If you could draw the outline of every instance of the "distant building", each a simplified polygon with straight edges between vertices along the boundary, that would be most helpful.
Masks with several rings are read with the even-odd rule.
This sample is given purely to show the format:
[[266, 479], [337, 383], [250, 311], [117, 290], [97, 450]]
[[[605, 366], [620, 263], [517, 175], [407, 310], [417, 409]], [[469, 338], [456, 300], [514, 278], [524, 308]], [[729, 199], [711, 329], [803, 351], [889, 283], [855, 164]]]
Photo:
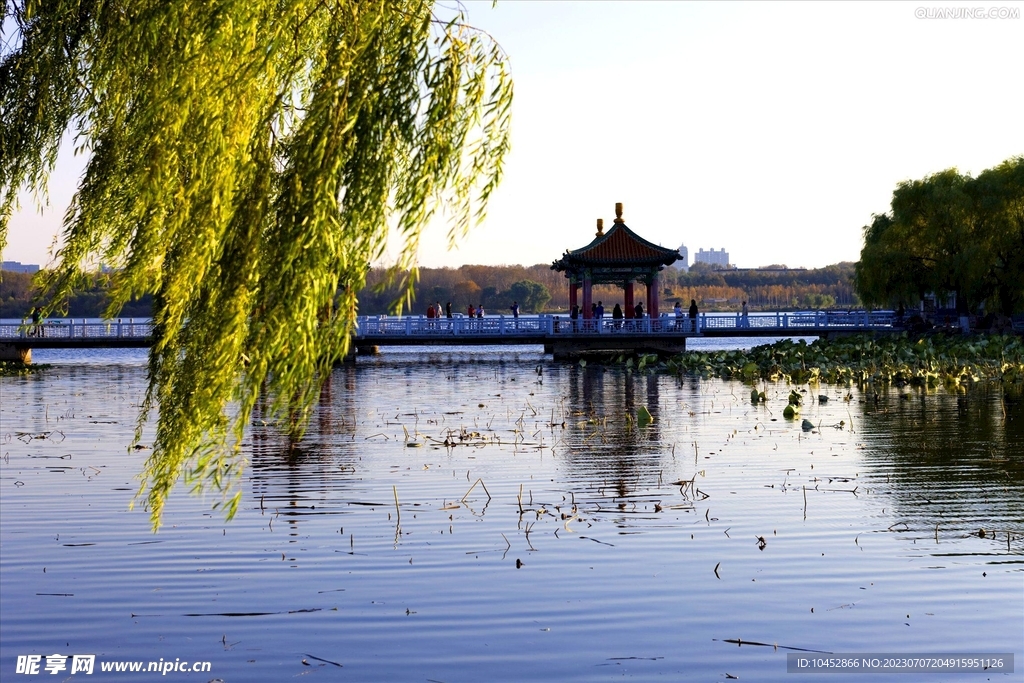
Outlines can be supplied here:
[[685, 272], [689, 270], [688, 248], [683, 243], [678, 249], [682, 259], [675, 264], [679, 269]]
[[35, 264], [23, 264], [17, 261], [3, 261], [0, 266], [0, 270], [11, 272], [33, 274], [40, 270], [40, 266]]
[[695, 254], [694, 263], [705, 263], [714, 266], [725, 268], [729, 267], [730, 263], [729, 259], [729, 255], [724, 248], [718, 251], [713, 248], [707, 251], [702, 248]]

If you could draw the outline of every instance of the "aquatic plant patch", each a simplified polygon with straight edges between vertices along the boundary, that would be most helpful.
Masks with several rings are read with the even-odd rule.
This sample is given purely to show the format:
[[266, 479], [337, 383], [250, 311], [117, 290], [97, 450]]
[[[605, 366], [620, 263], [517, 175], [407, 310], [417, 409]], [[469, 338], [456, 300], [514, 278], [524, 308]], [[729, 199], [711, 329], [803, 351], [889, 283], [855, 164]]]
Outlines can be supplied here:
[[33, 373], [37, 373], [50, 368], [51, 366], [47, 364], [29, 364], [17, 361], [0, 361], [0, 377], [11, 376], [25, 375]]
[[878, 338], [862, 335], [812, 342], [785, 340], [744, 350], [683, 353], [667, 361], [663, 366], [670, 373], [742, 380], [752, 382], [762, 380], [791, 382], [801, 384], [816, 382], [845, 385], [854, 384], [886, 384], [932, 387], [943, 385], [951, 389], [982, 381], [1024, 382], [1024, 341], [1013, 335], [946, 336], [942, 335], [909, 336], [905, 333]]

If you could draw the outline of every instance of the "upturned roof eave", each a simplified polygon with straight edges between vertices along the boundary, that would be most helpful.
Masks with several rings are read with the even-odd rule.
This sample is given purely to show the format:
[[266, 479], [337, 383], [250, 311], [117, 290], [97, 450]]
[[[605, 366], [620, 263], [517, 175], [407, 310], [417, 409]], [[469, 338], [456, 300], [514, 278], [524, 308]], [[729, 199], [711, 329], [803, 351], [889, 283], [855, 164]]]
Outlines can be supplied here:
[[655, 258], [641, 259], [589, 259], [577, 258], [566, 255], [552, 263], [551, 269], [559, 271], [570, 269], [592, 267], [626, 267], [630, 266], [647, 267], [658, 265], [670, 265], [681, 257], [668, 256]]
[[[598, 236], [587, 245], [578, 249], [568, 251], [558, 260], [552, 264], [552, 269], [561, 271], [566, 269], [592, 266], [614, 266], [635, 265], [642, 266], [669, 265], [682, 258], [677, 250], [665, 248], [654, 244], [636, 234], [623, 223], [615, 223], [607, 233]], [[603, 259], [588, 257], [587, 253], [595, 249], [610, 239], [619, 231], [624, 232], [628, 239], [647, 249], [654, 251], [655, 255], [646, 258], [634, 259], [619, 258], [615, 259]]]

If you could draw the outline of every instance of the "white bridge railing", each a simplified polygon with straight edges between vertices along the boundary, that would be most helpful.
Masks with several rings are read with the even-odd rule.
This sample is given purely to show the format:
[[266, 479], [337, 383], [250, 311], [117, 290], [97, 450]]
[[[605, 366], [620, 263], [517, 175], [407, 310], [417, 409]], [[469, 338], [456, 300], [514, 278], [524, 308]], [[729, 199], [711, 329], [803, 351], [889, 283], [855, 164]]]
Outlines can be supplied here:
[[[357, 338], [372, 340], [376, 337], [519, 337], [590, 335], [598, 334], [699, 335], [711, 331], [733, 331], [740, 337], [745, 329], [762, 334], [776, 329], [782, 334], [805, 331], [812, 336], [816, 331], [891, 329], [897, 322], [893, 313], [860, 311], [840, 312], [812, 312], [757, 314], [746, 316], [730, 313], [701, 313], [694, 319], [666, 314], [653, 318], [615, 320], [608, 317], [597, 320], [572, 319], [566, 314], [527, 315], [516, 318], [509, 316], [430, 318], [423, 316], [362, 316], [357, 319]], [[105, 340], [147, 340], [152, 334], [151, 319], [119, 319], [99, 322], [82, 320], [63, 319], [43, 321], [37, 324], [6, 320], [0, 323], [0, 342], [19, 342], [31, 344], [32, 340], [80, 340], [94, 342]]]
[[700, 329], [729, 329], [788, 330], [794, 328], [861, 329], [867, 330], [893, 327], [896, 322], [896, 316], [891, 312], [845, 311], [841, 312], [825, 311], [810, 311], [810, 312], [754, 314], [746, 317], [739, 314], [699, 314]]
[[860, 329], [868, 330], [891, 328], [895, 321], [892, 312], [851, 311], [847, 312], [823, 312], [756, 314], [745, 316], [739, 314], [701, 313], [695, 319], [664, 314], [656, 318], [614, 320], [607, 317], [597, 320], [572, 319], [567, 315], [533, 315], [514, 318], [507, 316], [492, 316], [481, 318], [458, 317], [434, 319], [423, 316], [362, 316], [357, 319], [357, 337], [364, 338], [406, 336], [438, 337], [453, 336], [490, 337], [587, 334], [699, 335], [709, 330], [736, 330], [738, 337], [745, 330], [792, 332], [798, 330], [813, 335], [815, 330]]
[[152, 336], [152, 322], [148, 319], [120, 319], [98, 322], [76, 321], [72, 319], [42, 321], [38, 323], [0, 322], [0, 342], [5, 342], [43, 340], [88, 340], [92, 341], [125, 339], [144, 340]]

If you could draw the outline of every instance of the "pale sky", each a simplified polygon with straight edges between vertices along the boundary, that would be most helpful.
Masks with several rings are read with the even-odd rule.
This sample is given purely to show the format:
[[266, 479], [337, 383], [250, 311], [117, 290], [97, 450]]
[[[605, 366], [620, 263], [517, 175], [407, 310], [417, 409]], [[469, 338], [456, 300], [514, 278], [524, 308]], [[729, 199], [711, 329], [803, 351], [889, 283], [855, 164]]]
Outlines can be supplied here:
[[[849, 3], [551, 2], [502, 1], [493, 9], [490, 2], [468, 2], [469, 22], [493, 34], [509, 54], [515, 86], [512, 149], [503, 183], [493, 197], [486, 222], [449, 253], [443, 225], [427, 228], [420, 254], [421, 267], [547, 263], [593, 239], [595, 218], [611, 222], [615, 202], [624, 202], [626, 223], [643, 237], [670, 248], [685, 243], [693, 255], [700, 248], [725, 248], [738, 267], [753, 267], [775, 263], [811, 267], [859, 259], [863, 227], [874, 213], [886, 212], [895, 184], [953, 167], [974, 175], [1024, 151], [1024, 98], [1020, 87], [1024, 50], [1024, 2], [853, 2]], [[3, 259], [44, 264], [84, 163], [67, 150], [50, 185], [51, 206], [41, 217], [29, 201], [13, 219]], [[1010, 9], [1018, 18], [916, 18], [936, 7]]]

